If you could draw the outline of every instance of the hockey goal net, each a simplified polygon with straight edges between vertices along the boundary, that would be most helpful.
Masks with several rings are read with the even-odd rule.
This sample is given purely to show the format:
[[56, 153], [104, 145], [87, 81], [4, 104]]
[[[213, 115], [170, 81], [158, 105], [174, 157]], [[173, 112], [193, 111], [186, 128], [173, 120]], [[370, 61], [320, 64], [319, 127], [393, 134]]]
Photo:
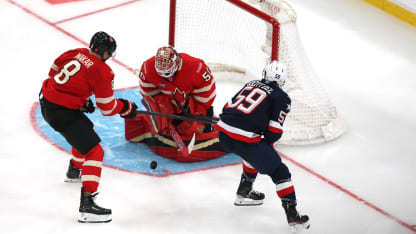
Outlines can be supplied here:
[[241, 73], [245, 76], [236, 76], [245, 81], [252, 79], [260, 79], [264, 66], [271, 59], [280, 61], [286, 64], [288, 68], [288, 79], [283, 89], [288, 93], [292, 100], [291, 110], [285, 122], [283, 137], [279, 140], [279, 144], [297, 145], [319, 143], [334, 139], [342, 134], [345, 130], [345, 123], [338, 115], [336, 108], [332, 105], [313, 68], [302, 45], [297, 29], [296, 22], [297, 16], [295, 10], [286, 2], [281, 0], [170, 0], [169, 44], [175, 46], [178, 50], [203, 59], [211, 68], [216, 78], [216, 72]]

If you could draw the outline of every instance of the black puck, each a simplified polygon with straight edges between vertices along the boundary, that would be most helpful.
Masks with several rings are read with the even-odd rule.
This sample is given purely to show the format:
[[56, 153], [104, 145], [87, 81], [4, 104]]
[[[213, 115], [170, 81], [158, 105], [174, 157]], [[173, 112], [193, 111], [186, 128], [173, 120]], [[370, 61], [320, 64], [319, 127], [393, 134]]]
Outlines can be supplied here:
[[152, 161], [150, 164], [150, 168], [152, 169], [156, 169], [157, 165], [157, 162], [156, 161]]

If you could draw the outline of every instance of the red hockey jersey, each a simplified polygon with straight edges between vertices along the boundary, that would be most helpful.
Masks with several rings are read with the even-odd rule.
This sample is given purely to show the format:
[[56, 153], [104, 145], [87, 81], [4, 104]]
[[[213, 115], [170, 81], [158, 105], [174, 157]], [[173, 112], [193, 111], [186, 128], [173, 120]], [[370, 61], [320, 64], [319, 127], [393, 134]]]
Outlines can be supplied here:
[[[206, 110], [211, 107], [216, 95], [215, 90], [215, 82], [208, 66], [204, 62], [203, 60], [196, 58], [184, 53], [180, 53], [182, 60], [181, 66], [176, 74], [170, 80], [163, 77], [159, 76], [155, 69], [155, 56], [149, 59], [143, 63], [139, 74], [141, 94], [144, 96], [154, 96], [160, 94], [169, 95], [170, 98], [174, 97], [179, 103], [183, 107], [187, 98], [193, 99], [187, 103], [193, 103], [190, 109], [195, 113], [206, 115]], [[175, 107], [177, 105], [172, 98], [171, 100]]]
[[49, 101], [70, 109], [78, 109], [84, 105], [93, 93], [96, 98], [96, 103], [103, 115], [110, 116], [119, 113], [123, 107], [123, 103], [113, 97], [113, 84], [114, 74], [112, 70], [107, 64], [97, 57], [91, 54], [87, 48], [80, 48], [72, 50], [66, 51], [56, 59], [50, 69], [48, 78], [43, 82], [42, 89], [43, 96]]

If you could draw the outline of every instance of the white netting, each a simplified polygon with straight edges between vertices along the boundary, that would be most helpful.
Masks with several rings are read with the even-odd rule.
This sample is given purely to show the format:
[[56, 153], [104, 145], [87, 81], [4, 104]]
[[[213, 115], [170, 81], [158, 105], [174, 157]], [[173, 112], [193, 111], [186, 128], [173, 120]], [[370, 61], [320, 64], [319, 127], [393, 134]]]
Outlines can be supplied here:
[[[223, 0], [176, 0], [175, 46], [178, 50], [203, 59], [208, 63], [214, 73], [219, 71], [224, 72], [248, 73], [246, 77], [253, 78], [253, 74], [259, 79], [265, 64], [270, 59], [271, 43], [271, 24], [235, 5]], [[323, 142], [333, 139], [341, 135], [345, 130], [345, 124], [338, 116], [336, 109], [330, 102], [329, 98], [322, 86], [308, 58], [300, 40], [296, 24], [296, 12], [288, 3], [281, 0], [266, 0], [258, 3], [254, 0], [247, 0], [251, 5], [276, 18], [280, 24], [279, 60], [288, 66], [288, 79], [284, 88], [292, 99], [291, 111], [285, 123], [285, 132], [279, 143], [284, 144], [307, 144]]]

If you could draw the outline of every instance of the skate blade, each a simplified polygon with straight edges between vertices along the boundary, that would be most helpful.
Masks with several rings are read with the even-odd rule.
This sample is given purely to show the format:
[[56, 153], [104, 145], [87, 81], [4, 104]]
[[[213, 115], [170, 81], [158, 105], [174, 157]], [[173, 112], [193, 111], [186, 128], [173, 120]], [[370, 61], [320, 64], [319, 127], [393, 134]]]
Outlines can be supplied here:
[[290, 228], [292, 232], [293, 233], [295, 234], [302, 233], [303, 230], [308, 229], [310, 228], [310, 224], [307, 222], [300, 224], [298, 223], [290, 224]]
[[241, 197], [237, 197], [234, 202], [234, 205], [237, 206], [256, 206], [261, 205], [263, 204], [263, 200], [255, 200], [247, 198]]
[[81, 183], [81, 179], [79, 178], [74, 179], [70, 178], [66, 178], [65, 177], [64, 182], [71, 183]]
[[88, 213], [80, 213], [80, 217], [78, 218], [78, 222], [83, 223], [107, 223], [111, 221], [112, 221], [111, 214], [105, 215], [99, 215]]

